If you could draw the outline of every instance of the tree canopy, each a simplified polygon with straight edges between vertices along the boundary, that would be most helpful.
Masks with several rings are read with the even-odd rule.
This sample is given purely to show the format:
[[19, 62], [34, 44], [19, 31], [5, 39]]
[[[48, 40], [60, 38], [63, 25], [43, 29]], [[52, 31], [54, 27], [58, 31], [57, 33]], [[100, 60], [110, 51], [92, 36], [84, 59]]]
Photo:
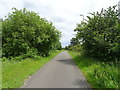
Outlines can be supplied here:
[[[112, 6], [114, 7], [110, 7], [106, 9], [102, 9], [101, 12], [95, 12], [91, 13], [90, 12], [91, 16], [87, 16], [87, 20], [83, 21], [79, 24], [77, 24], [77, 27], [73, 30], [77, 32], [76, 37], [80, 40], [82, 41], [82, 45], [86, 55], [92, 57], [106, 61], [107, 60], [120, 59], [120, 54], [119, 56], [120, 52], [120, 23], [118, 21], [118, 13], [119, 15], [117, 8], [116, 10], [116, 6]], [[74, 39], [70, 40], [73, 41], [73, 40]]]
[[24, 9], [19, 10], [15, 8], [14, 7], [12, 13], [9, 13], [7, 17], [2, 23], [2, 40], [3, 56], [7, 57], [12, 56], [17, 56], [28, 53], [31, 49], [33, 51], [31, 52], [36, 52], [40, 55], [45, 56], [49, 55], [49, 53], [51, 50], [55, 50], [61, 47], [61, 45], [60, 40], [59, 42], [61, 36], [61, 32], [54, 27], [56, 26], [53, 26], [52, 22], [48, 22], [45, 18], [41, 18], [38, 14], [32, 11], [29, 11], [24, 8]]

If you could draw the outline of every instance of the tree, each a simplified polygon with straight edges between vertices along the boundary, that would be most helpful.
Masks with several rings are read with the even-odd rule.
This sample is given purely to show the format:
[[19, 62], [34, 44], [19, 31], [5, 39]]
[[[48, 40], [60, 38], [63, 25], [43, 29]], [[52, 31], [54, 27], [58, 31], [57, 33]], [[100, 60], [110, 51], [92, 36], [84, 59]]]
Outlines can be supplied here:
[[73, 46], [80, 43], [78, 39], [79, 38], [72, 38], [70, 42], [70, 46]]
[[52, 24], [52, 22], [48, 22], [46, 19], [42, 18], [36, 13], [32, 11], [27, 11], [25, 8], [21, 10], [19, 10], [15, 8], [13, 8], [13, 12], [8, 14], [8, 15], [7, 19], [4, 20], [2, 24], [3, 32], [2, 31], [3, 39], [2, 37], [3, 44], [2, 42], [3, 50], [3, 56], [7, 57], [12, 56], [17, 56], [28, 53], [31, 50], [38, 53], [40, 55], [44, 56], [49, 55], [50, 50], [54, 50], [53, 47], [59, 42], [61, 34], [60, 31], [55, 28]]
[[83, 48], [86, 52], [86, 53], [88, 56], [103, 60], [113, 60], [113, 59], [115, 60], [116, 58], [120, 58], [120, 56], [118, 55], [120, 52], [120, 26], [119, 28], [120, 23], [118, 21], [118, 10], [116, 10], [116, 6], [112, 6], [114, 7], [109, 7], [107, 10], [103, 9], [102, 8], [101, 12], [97, 12], [89, 13], [93, 16], [87, 16], [87, 22], [83, 22], [82, 20], [81, 24], [78, 24], [75, 30], [77, 33], [76, 37], [78, 37], [80, 41], [81, 39], [83, 44]]

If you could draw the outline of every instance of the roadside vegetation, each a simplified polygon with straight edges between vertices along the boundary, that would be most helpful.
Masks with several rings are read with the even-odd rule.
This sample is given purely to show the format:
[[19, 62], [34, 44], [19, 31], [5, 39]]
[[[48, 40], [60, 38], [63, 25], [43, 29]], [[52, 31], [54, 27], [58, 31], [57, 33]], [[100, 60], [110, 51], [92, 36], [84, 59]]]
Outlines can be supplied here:
[[47, 21], [45, 18], [41, 18], [38, 14], [32, 11], [27, 11], [25, 8], [21, 10], [19, 10], [15, 8], [14, 7], [12, 13], [9, 13], [5, 20], [3, 20], [2, 25], [2, 53], [3, 57], [5, 57], [9, 58], [18, 56], [26, 54], [30, 52], [34, 52], [34, 53], [39, 55], [42, 56], [48, 56], [51, 50], [61, 49], [61, 43], [59, 41], [61, 36], [61, 32], [54, 27], [52, 23], [52, 22]]
[[37, 59], [33, 58], [28, 58], [21, 60], [22, 61], [16, 59], [14, 60], [6, 60], [2, 62], [3, 67], [2, 72], [2, 81], [3, 79], [2, 84], [2, 88], [18, 88], [22, 86], [23, 84], [28, 78], [30, 76], [33, 74], [44, 65], [49, 61], [55, 56], [61, 52], [63, 51], [61, 50], [56, 50], [58, 51], [51, 52], [51, 54], [49, 56], [45, 57], [35, 58]]
[[65, 47], [65, 49], [69, 50], [71, 55], [75, 61], [78, 66], [82, 71], [86, 77], [88, 81], [92, 86], [94, 88], [120, 88], [120, 84], [119, 80], [120, 76], [119, 74], [120, 64], [120, 21], [118, 18], [119, 14], [117, 8], [116, 10], [116, 6], [114, 6], [106, 9], [102, 9], [101, 12], [96, 12], [90, 13], [90, 16], [87, 16], [87, 19], [85, 19], [79, 24], [77, 24], [77, 27], [73, 30], [77, 33], [75, 37], [71, 39], [71, 41], [70, 45]]
[[69, 53], [72, 57], [73, 61], [74, 60], [76, 64], [82, 72], [83, 74], [86, 78], [88, 82], [91, 86], [93, 88], [118, 88], [119, 86], [119, 80], [120, 76], [118, 76], [119, 72], [118, 71], [118, 67], [117, 65], [119, 64], [111, 62], [107, 63], [99, 61], [99, 62], [92, 58], [88, 57], [85, 56], [77, 52], [69, 51]]
[[5, 88], [17, 88], [22, 86], [24, 82], [27, 78], [28, 77], [34, 73], [39, 69], [51, 59], [59, 53], [61, 52], [61, 44], [60, 42], [61, 32], [53, 26], [53, 23], [48, 21], [44, 18], [41, 18], [38, 13], [36, 13], [33, 11], [29, 11], [26, 9], [25, 8], [20, 10], [13, 8], [12, 12], [8, 14], [8, 16], [4, 17], [6, 18], [1, 20], [2, 26], [2, 69], [2, 87]]

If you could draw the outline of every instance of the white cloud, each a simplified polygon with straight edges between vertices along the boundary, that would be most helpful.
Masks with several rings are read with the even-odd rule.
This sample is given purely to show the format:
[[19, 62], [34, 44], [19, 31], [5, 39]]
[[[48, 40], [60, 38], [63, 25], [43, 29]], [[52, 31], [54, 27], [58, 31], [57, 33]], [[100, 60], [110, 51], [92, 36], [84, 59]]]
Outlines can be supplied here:
[[28, 9], [28, 10], [32, 10], [38, 13], [41, 17], [45, 17], [47, 20], [52, 21], [57, 28], [62, 31], [62, 36], [61, 41], [63, 46], [65, 46], [69, 44], [71, 38], [75, 36], [72, 34], [75, 34], [74, 31], [73, 31], [76, 26], [76, 23], [80, 23], [80, 22], [83, 18], [78, 15], [82, 14], [86, 16], [90, 12], [99, 11], [103, 8], [109, 8], [107, 7], [115, 5], [117, 4], [119, 0], [0, 0], [0, 12], [1, 10], [0, 19], [2, 16], [2, 18], [10, 12], [11, 12], [11, 8], [16, 7], [18, 9], [22, 9], [24, 7]]

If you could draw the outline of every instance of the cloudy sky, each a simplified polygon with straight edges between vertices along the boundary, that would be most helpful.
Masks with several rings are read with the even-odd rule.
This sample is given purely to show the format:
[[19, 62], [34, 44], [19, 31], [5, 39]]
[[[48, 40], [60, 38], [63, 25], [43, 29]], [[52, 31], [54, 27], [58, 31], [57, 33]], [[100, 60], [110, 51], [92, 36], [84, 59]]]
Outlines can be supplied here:
[[74, 37], [74, 31], [73, 31], [76, 26], [77, 23], [81, 23], [79, 22], [84, 18], [79, 15], [81, 14], [85, 16], [87, 16], [89, 12], [100, 11], [102, 7], [103, 8], [108, 8], [110, 6], [116, 5], [120, 0], [0, 0], [0, 18], [5, 18], [3, 17], [13, 10], [10, 8], [16, 7], [17, 9], [21, 9], [25, 7], [26, 8], [29, 10], [35, 11], [35, 12], [39, 13], [40, 16], [47, 19], [48, 21], [52, 21], [56, 27], [58, 29], [62, 32], [62, 36], [61, 41], [63, 47], [69, 44], [71, 38]]

